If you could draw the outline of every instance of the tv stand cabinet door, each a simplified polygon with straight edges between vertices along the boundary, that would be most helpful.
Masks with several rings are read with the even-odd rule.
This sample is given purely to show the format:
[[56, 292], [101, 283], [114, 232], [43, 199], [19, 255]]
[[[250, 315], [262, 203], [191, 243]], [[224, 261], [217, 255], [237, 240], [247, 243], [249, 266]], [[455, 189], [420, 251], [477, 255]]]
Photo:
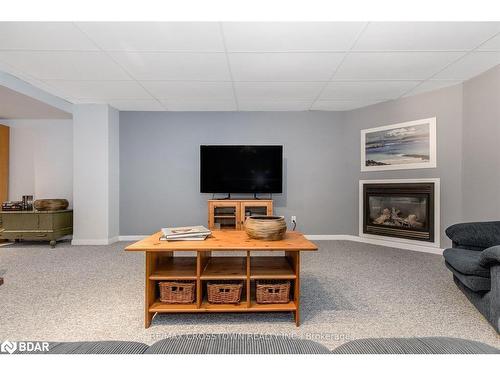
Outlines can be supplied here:
[[273, 202], [270, 200], [261, 201], [257, 200], [252, 200], [248, 201], [241, 201], [241, 217], [240, 221], [243, 228], [244, 222], [248, 216], [257, 215], [264, 215], [268, 216], [273, 215]]
[[[216, 229], [232, 229], [241, 230], [242, 228], [240, 221], [241, 214], [240, 212], [241, 206], [239, 201], [232, 201], [209, 201], [208, 206], [208, 221], [209, 229], [213, 230]], [[221, 224], [220, 228], [215, 226], [219, 223]]]

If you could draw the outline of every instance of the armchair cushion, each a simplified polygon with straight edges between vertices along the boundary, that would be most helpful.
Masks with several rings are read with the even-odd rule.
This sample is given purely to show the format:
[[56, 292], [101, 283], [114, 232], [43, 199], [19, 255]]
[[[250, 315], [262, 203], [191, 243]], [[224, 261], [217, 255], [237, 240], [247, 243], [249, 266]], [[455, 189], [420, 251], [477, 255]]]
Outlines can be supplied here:
[[447, 263], [451, 265], [454, 269], [465, 275], [472, 275], [490, 278], [490, 272], [489, 268], [483, 267], [480, 263], [482, 252], [471, 250], [459, 249], [451, 248], [444, 250], [443, 255]]
[[479, 262], [480, 266], [485, 267], [490, 267], [494, 265], [495, 264], [500, 264], [500, 246], [494, 246], [484, 250], [481, 252]]
[[479, 276], [471, 275], [466, 275], [453, 268], [449, 263], [445, 262], [446, 267], [453, 273], [455, 279], [457, 280], [467, 288], [474, 292], [479, 293], [483, 293], [487, 292], [491, 290], [491, 278], [487, 278]]
[[474, 250], [482, 250], [493, 246], [500, 245], [500, 221], [493, 221], [491, 222], [479, 222], [455, 224], [446, 229], [446, 234], [453, 242], [455, 247], [468, 248]]

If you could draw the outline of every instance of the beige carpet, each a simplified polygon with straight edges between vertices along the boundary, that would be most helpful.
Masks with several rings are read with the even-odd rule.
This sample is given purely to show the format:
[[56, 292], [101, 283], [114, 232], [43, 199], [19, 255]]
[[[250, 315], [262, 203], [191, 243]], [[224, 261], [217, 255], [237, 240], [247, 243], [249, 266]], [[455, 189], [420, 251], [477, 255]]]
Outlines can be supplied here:
[[302, 285], [302, 326], [296, 328], [289, 313], [257, 314], [197, 314], [156, 316], [150, 329], [143, 329], [143, 285], [144, 255], [140, 253], [124, 253], [123, 248], [128, 244], [119, 243], [108, 246], [72, 246], [62, 242], [54, 251], [44, 244], [18, 244], [0, 247], [0, 275], [6, 280], [0, 288], [0, 341], [11, 340], [78, 341], [83, 340], [131, 340], [150, 343], [174, 334], [231, 333], [273, 333], [313, 339], [333, 348], [348, 340], [370, 337], [448, 336], [477, 340], [500, 348], [500, 338], [489, 324], [456, 287], [440, 256], [346, 241], [318, 241], [321, 251], [302, 255], [303, 280]]

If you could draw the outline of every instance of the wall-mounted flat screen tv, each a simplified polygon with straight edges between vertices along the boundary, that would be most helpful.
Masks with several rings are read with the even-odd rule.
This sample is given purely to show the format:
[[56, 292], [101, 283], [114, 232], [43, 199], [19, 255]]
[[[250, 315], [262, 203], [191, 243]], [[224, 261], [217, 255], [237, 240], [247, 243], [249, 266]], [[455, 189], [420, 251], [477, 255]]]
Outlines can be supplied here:
[[200, 145], [200, 189], [202, 193], [282, 193], [283, 155], [283, 146], [279, 145]]

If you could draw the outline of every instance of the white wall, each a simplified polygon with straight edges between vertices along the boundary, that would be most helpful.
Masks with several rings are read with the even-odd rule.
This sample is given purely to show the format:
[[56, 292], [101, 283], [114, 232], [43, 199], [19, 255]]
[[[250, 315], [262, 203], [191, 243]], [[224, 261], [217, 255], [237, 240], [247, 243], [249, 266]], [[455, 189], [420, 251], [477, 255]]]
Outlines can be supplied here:
[[119, 111], [110, 107], [108, 115], [109, 115], [109, 166], [108, 174], [109, 182], [108, 190], [109, 189], [109, 238], [117, 238], [120, 234], [119, 226], [120, 222], [120, 159], [119, 144], [120, 140], [119, 133]]
[[0, 120], [0, 122], [10, 127], [10, 164], [9, 187], [9, 200], [20, 200], [23, 195], [34, 195], [35, 199], [50, 198], [63, 198], [68, 199], [71, 206], [73, 198], [73, 131], [72, 120], [19, 120]]
[[107, 105], [97, 104], [80, 104], [74, 106], [73, 116], [74, 130], [73, 156], [74, 162], [74, 227], [73, 244], [80, 245], [102, 245], [117, 241], [119, 232], [119, 185], [119, 146], [118, 142], [119, 128], [118, 112]]

